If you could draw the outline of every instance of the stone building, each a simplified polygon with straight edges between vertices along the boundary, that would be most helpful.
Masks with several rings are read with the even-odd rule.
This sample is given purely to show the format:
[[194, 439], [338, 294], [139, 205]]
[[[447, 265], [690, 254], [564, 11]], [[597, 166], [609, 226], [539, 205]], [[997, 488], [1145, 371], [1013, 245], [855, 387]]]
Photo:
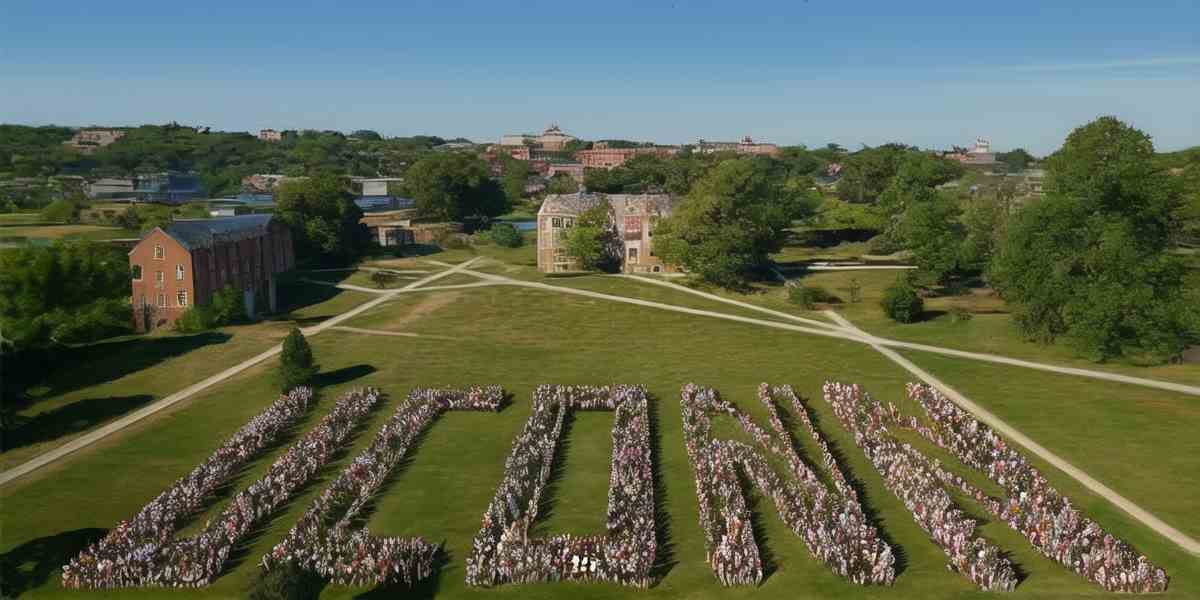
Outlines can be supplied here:
[[582, 184], [584, 181], [585, 169], [585, 165], [578, 163], [549, 163], [546, 175], [548, 177], [553, 177], [560, 173], [565, 174], [573, 178], [577, 183]]
[[229, 285], [242, 292], [247, 316], [277, 309], [276, 275], [293, 268], [295, 260], [290, 229], [267, 213], [208, 219], [177, 220], [164, 228], [156, 228], [142, 237], [129, 253], [131, 280], [131, 298], [135, 328], [140, 331], [171, 325], [191, 306], [210, 303], [214, 293]]
[[708, 154], [719, 152], [735, 152], [739, 154], [777, 156], [780, 151], [777, 145], [769, 143], [756, 143], [750, 136], [746, 136], [739, 142], [717, 142], [701, 139], [696, 143], [697, 152]]
[[272, 129], [262, 129], [258, 134], [258, 139], [269, 142], [278, 142], [282, 140], [282, 133]]
[[543, 272], [565, 272], [579, 269], [577, 262], [566, 254], [562, 238], [582, 213], [597, 206], [607, 206], [613, 242], [611, 251], [618, 255], [622, 271], [628, 273], [653, 273], [678, 271], [674, 266], [662, 263], [653, 251], [653, 228], [657, 220], [670, 214], [674, 198], [665, 194], [601, 194], [580, 192], [576, 194], [549, 195], [544, 200], [537, 219], [538, 247], [538, 269]]
[[117, 129], [84, 129], [75, 133], [71, 139], [64, 143], [64, 145], [74, 148], [85, 154], [91, 154], [97, 149], [111, 144], [120, 139], [126, 135], [126, 131]]

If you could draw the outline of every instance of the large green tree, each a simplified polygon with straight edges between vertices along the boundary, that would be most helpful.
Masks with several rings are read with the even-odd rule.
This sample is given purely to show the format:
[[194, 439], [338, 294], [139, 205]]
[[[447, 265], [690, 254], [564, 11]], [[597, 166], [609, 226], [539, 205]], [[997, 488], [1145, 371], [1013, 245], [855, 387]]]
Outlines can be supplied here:
[[133, 321], [129, 305], [130, 279], [128, 259], [123, 252], [107, 245], [81, 241], [77, 242], [60, 242], [48, 247], [11, 249], [0, 252], [0, 332], [5, 353], [34, 347], [90, 341], [129, 330]]
[[563, 241], [564, 249], [568, 255], [576, 260], [582, 270], [613, 272], [619, 266], [621, 247], [606, 201], [581, 213], [575, 220], [574, 225], [565, 231]]
[[365, 226], [360, 223], [363, 212], [354, 202], [354, 196], [346, 179], [335, 175], [320, 175], [316, 177], [285, 181], [276, 189], [276, 213], [292, 230], [299, 260], [314, 260], [320, 262], [347, 262], [358, 256], [365, 248], [368, 242], [368, 235]]
[[656, 253], [666, 262], [681, 265], [709, 282], [724, 286], [738, 286], [770, 265], [770, 254], [779, 250], [791, 221], [811, 213], [815, 206], [811, 198], [789, 190], [785, 182], [774, 176], [766, 162], [746, 158], [723, 161], [695, 184], [686, 198], [675, 206], [670, 217], [660, 220], [654, 231]]
[[463, 222], [470, 226], [483, 224], [509, 210], [509, 202], [500, 184], [491, 178], [490, 168], [486, 162], [472, 155], [463, 153], [437, 153], [420, 160], [407, 171], [404, 184], [406, 192], [416, 201], [416, 207], [422, 216], [439, 220]]
[[1174, 226], [1171, 215], [1178, 205], [1178, 190], [1166, 174], [1154, 166], [1154, 148], [1148, 135], [1112, 117], [1103, 117], [1071, 132], [1062, 148], [1047, 159], [1046, 196], [1016, 213], [990, 273], [995, 286], [1012, 305], [1016, 324], [1027, 337], [1048, 341], [1064, 335], [1083, 354], [1094, 360], [1122, 357], [1141, 362], [1160, 362], [1180, 352], [1196, 329], [1196, 307], [1188, 304], [1183, 287], [1184, 268], [1179, 259], [1168, 253]]

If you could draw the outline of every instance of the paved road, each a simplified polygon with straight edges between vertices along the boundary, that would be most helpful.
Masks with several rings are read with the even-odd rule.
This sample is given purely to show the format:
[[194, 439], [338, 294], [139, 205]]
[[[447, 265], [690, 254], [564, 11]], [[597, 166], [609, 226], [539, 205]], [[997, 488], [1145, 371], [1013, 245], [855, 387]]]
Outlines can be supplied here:
[[[277, 345], [272, 348], [207, 378], [76, 438], [60, 446], [0, 474], [0, 486], [58, 460], [78, 450], [91, 445], [112, 434], [122, 430], [145, 418], [164, 410], [280, 353], [282, 346]], [[416, 289], [420, 286], [468, 268], [477, 259], [473, 259], [413, 282], [388, 294], [383, 294], [350, 310], [301, 331], [308, 337], [338, 325], [391, 299], [397, 293]]]
[[717, 301], [768, 314], [780, 318], [823, 327], [845, 335], [835, 337], [896, 348], [907, 349], [981, 361], [1108, 381], [1161, 389], [1200, 397], [1200, 387], [1179, 383], [1072, 367], [1067, 367], [992, 354], [966, 351], [875, 336], [856, 328], [848, 329], [840, 325], [813, 320], [696, 290], [674, 283], [647, 277], [631, 275], [618, 275], [621, 277], [675, 289]]

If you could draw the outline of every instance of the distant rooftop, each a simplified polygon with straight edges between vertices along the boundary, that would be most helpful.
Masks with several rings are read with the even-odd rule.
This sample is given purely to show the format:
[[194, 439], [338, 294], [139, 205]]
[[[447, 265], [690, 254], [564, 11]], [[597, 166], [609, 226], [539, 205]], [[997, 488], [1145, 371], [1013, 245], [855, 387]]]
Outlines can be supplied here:
[[189, 250], [201, 248], [210, 248], [215, 244], [251, 238], [265, 233], [272, 218], [271, 214], [250, 214], [245, 215], [203, 219], [180, 219], [163, 228], [164, 232]]

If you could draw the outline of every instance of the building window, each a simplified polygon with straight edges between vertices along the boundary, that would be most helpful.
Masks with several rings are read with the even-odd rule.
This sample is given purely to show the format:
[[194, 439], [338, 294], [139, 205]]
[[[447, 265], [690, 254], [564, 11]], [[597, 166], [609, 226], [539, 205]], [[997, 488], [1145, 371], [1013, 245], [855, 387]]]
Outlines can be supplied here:
[[574, 218], [565, 218], [564, 221], [564, 226], [568, 228], [573, 227], [574, 222]]
[[164, 308], [167, 306], [165, 294], [159, 293], [157, 296], [157, 305]]
[[184, 278], [184, 267], [181, 265], [177, 265], [175, 273], [175, 279], [178, 281], [182, 281]]
[[638, 263], [638, 249], [631, 246], [628, 250], [628, 262], [634, 264]]
[[553, 217], [551, 221], [552, 223], [552, 227], [555, 228], [561, 228], [562, 226], [562, 218], [558, 217]]
[[661, 272], [661, 268], [659, 265], [655, 265], [652, 269], [653, 273], [657, 273]]
[[142, 281], [142, 267], [136, 264], [131, 266], [131, 271], [132, 279], [135, 281]]
[[159, 270], [160, 271], [156, 271], [156, 283], [160, 286], [164, 283], [165, 279], [163, 271]]
[[165, 253], [164, 248], [160, 245], [154, 245], [154, 253], [153, 257], [157, 260], [163, 260], [165, 257]]
[[179, 290], [177, 293], [177, 302], [178, 306], [183, 307], [188, 307], [188, 295], [187, 290]]

